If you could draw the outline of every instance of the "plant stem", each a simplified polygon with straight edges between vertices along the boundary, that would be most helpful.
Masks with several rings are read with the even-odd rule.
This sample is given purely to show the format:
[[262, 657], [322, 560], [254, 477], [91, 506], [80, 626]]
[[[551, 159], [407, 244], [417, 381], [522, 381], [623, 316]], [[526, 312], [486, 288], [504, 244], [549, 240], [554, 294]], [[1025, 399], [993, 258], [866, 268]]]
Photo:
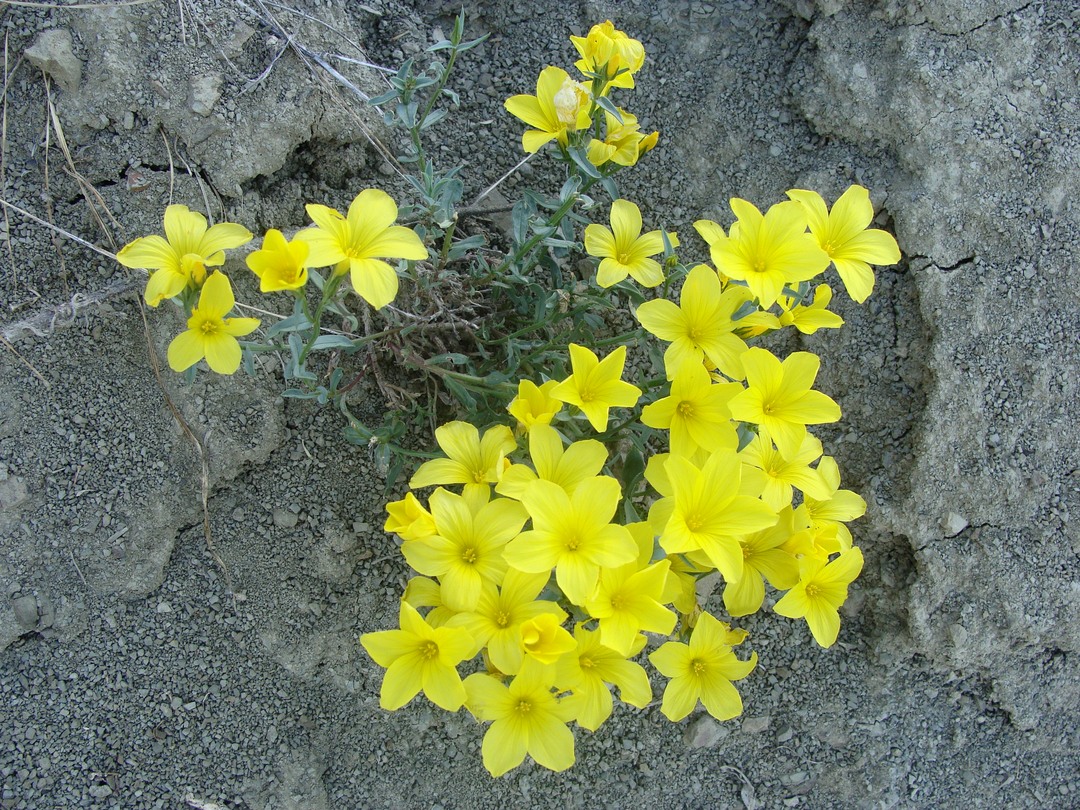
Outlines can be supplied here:
[[302, 367], [315, 341], [320, 334], [321, 317], [326, 307], [331, 300], [344, 277], [344, 273], [338, 274], [336, 270], [324, 286], [321, 299], [311, 319], [312, 325], [311, 339], [303, 348], [297, 362], [298, 366]]

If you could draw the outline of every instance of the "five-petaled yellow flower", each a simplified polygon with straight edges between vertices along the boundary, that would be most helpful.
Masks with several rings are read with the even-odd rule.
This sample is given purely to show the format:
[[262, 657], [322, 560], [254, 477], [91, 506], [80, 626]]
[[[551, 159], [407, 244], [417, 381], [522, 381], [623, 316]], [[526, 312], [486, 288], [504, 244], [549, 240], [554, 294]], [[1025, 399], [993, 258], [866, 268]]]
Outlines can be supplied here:
[[764, 216], [752, 203], [734, 197], [729, 204], [737, 218], [726, 237], [716, 235], [710, 245], [710, 254], [719, 271], [730, 278], [744, 281], [764, 309], [771, 307], [780, 296], [786, 284], [812, 279], [828, 267], [829, 256], [807, 231], [807, 215], [805, 207], [793, 200], [774, 204]]
[[308, 204], [305, 209], [317, 227], [301, 230], [294, 238], [309, 244], [308, 265], [314, 267], [335, 266], [335, 272], [349, 272], [353, 289], [376, 310], [392, 302], [397, 295], [399, 283], [396, 271], [382, 259], [395, 258], [416, 261], [428, 258], [428, 253], [419, 236], [410, 228], [394, 225], [398, 213], [396, 203], [389, 195], [379, 189], [365, 189], [350, 204], [346, 217], [328, 206]]
[[236, 338], [250, 334], [261, 322], [255, 318], [225, 318], [236, 302], [229, 281], [223, 273], [214, 272], [203, 284], [198, 303], [188, 320], [188, 329], [173, 339], [168, 348], [168, 363], [174, 371], [183, 372], [205, 357], [211, 369], [219, 374], [233, 374], [239, 367], [243, 353]]
[[386, 669], [380, 695], [380, 705], [384, 710], [393, 711], [405, 705], [422, 690], [430, 701], [448, 711], [457, 711], [465, 701], [466, 692], [456, 668], [461, 661], [474, 655], [475, 642], [465, 629], [445, 627], [434, 628], [427, 624], [414, 607], [403, 599], [398, 617], [400, 629], [368, 633], [361, 636], [361, 643], [375, 662]]
[[533, 154], [553, 139], [564, 147], [568, 145], [568, 132], [588, 128], [591, 122], [588, 92], [577, 82], [573, 81], [565, 71], [557, 67], [549, 66], [542, 71], [538, 77], [535, 96], [524, 94], [515, 95], [505, 101], [504, 106], [510, 113], [532, 127], [523, 133], [522, 144], [524, 151]]
[[571, 343], [569, 347], [572, 367], [572, 375], [558, 384], [550, 393], [554, 398], [577, 406], [585, 415], [597, 433], [606, 430], [610, 407], [634, 407], [641, 395], [641, 390], [635, 386], [621, 380], [627, 352], [626, 345], [620, 346], [601, 361], [593, 352], [582, 346]]
[[821, 196], [813, 191], [795, 189], [787, 192], [788, 196], [805, 207], [810, 231], [820, 247], [831, 259], [852, 299], [861, 304], [870, 294], [874, 285], [874, 275], [868, 263], [891, 265], [899, 261], [901, 256], [897, 243], [892, 235], [882, 230], [868, 228], [873, 216], [873, 208], [866, 188], [853, 184], [836, 200], [830, 213]]
[[528, 573], [543, 573], [555, 568], [557, 584], [571, 603], [584, 606], [596, 588], [602, 567], [616, 567], [633, 561], [637, 555], [636, 543], [626, 527], [612, 522], [621, 494], [619, 482], [612, 478], [603, 475], [580, 483], [570, 497], [562, 487], [549, 481], [539, 480], [531, 484], [522, 499], [532, 519], [533, 530], [523, 532], [505, 547], [503, 555], [509, 566]]
[[496, 678], [483, 672], [471, 675], [463, 682], [467, 693], [467, 709], [479, 719], [493, 722], [483, 738], [482, 753], [484, 765], [493, 776], [498, 777], [521, 764], [528, 753], [539, 765], [553, 771], [564, 771], [575, 762], [573, 734], [567, 726], [576, 716], [576, 701], [572, 698], [557, 699], [553, 693], [555, 668], [544, 665], [530, 658], [526, 658], [519, 673], [507, 687]]
[[251, 253], [246, 259], [246, 264], [260, 279], [260, 291], [265, 292], [299, 289], [306, 284], [308, 277], [307, 261], [310, 249], [308, 244], [300, 240], [289, 242], [279, 230], [269, 229], [264, 236], [262, 248]]
[[821, 647], [828, 648], [834, 644], [838, 635], [840, 624], [838, 609], [847, 599], [849, 585], [857, 578], [863, 567], [863, 556], [859, 547], [852, 547], [829, 562], [814, 556], [805, 556], [800, 561], [800, 582], [775, 604], [774, 609], [776, 613], [789, 618], [805, 618], [814, 638]]
[[728, 404], [733, 417], [738, 420], [755, 423], [766, 428], [781, 455], [789, 460], [795, 458], [799, 452], [806, 434], [806, 425], [837, 422], [841, 415], [840, 407], [825, 394], [812, 389], [821, 361], [816, 355], [806, 352], [794, 352], [782, 361], [766, 349], [754, 347], [741, 356], [747, 382], [746, 390], [732, 398]]
[[757, 654], [753, 653], [749, 661], [742, 661], [735, 656], [730, 645], [730, 629], [707, 612], [698, 618], [688, 645], [678, 642], [667, 642], [648, 657], [658, 671], [670, 679], [663, 696], [661, 712], [674, 722], [681, 720], [693, 710], [700, 699], [709, 713], [718, 720], [728, 720], [742, 713], [742, 700], [732, 681], [743, 679], [753, 670], [757, 662]]
[[439, 488], [431, 495], [430, 504], [437, 534], [403, 542], [402, 552], [411, 567], [421, 574], [439, 577], [442, 585], [441, 598], [448, 608], [459, 612], [476, 610], [485, 584], [500, 584], [507, 569], [502, 552], [506, 543], [517, 535], [527, 518], [525, 510], [518, 502], [503, 498], [484, 503], [478, 499], [471, 500]]
[[486, 495], [490, 492], [489, 485], [498, 481], [502, 471], [510, 463], [505, 457], [518, 447], [510, 429], [501, 425], [487, 429], [482, 438], [474, 425], [461, 421], [454, 421], [441, 426], [435, 430], [436, 442], [449, 458], [429, 460], [423, 463], [409, 482], [410, 488], [416, 489], [429, 486], [461, 484], [465, 485], [466, 495], [471, 490]]
[[[588, 254], [601, 259], [596, 279], [600, 287], [609, 287], [625, 279], [628, 274], [645, 287], [656, 287], [664, 280], [661, 264], [651, 257], [664, 252], [664, 245], [660, 230], [655, 230], [642, 234], [642, 220], [640, 210], [636, 204], [619, 198], [613, 202], [610, 213], [611, 229], [595, 223], [588, 225], [585, 231], [585, 249]], [[677, 247], [679, 242], [675, 233], [667, 233], [672, 247]]]
[[682, 288], [679, 305], [662, 297], [645, 302], [636, 311], [635, 316], [646, 330], [671, 344], [665, 352], [664, 359], [668, 380], [687, 363], [707, 360], [729, 378], [741, 380], [744, 376], [740, 359], [748, 346], [735, 331], [745, 325], [777, 326], [775, 316], [765, 313], [751, 313], [735, 321], [733, 316], [753, 297], [746, 288], [736, 286], [722, 287], [717, 273], [705, 264], [699, 264], [690, 271]]
[[206, 219], [201, 213], [190, 211], [185, 205], [169, 205], [164, 214], [165, 238], [155, 235], [135, 239], [117, 252], [117, 261], [127, 267], [155, 270], [148, 281], [144, 296], [149, 306], [156, 307], [162, 301], [178, 295], [187, 287], [196, 289], [202, 286], [207, 276], [207, 268], [221, 266], [224, 262], [224, 250], [242, 246], [254, 236], [246, 228], [234, 223], [220, 223], [207, 229]]
[[612, 714], [613, 702], [608, 684], [615, 685], [620, 691], [621, 701], [641, 709], [646, 708], [653, 697], [647, 674], [642, 666], [627, 659], [637, 655], [647, 642], [643, 635], [631, 648], [629, 655], [623, 655], [601, 644], [599, 630], [589, 631], [578, 625], [573, 633], [578, 646], [573, 655], [564, 655], [557, 663], [556, 681], [561, 688], [570, 688], [578, 704], [577, 724], [593, 732]]

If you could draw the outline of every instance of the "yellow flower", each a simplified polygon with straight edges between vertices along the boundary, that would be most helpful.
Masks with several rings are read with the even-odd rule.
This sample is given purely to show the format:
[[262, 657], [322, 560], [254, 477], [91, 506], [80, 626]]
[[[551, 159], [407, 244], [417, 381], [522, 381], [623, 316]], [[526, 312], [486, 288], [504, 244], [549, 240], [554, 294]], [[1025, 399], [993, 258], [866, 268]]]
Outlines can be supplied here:
[[757, 662], [756, 652], [748, 661], [740, 661], [729, 646], [731, 629], [708, 613], [702, 613], [695, 626], [688, 644], [668, 641], [648, 657], [659, 672], [670, 679], [663, 696], [662, 713], [674, 722], [684, 719], [695, 707], [700, 699], [711, 716], [722, 721], [741, 715], [743, 709], [742, 700], [732, 681], [743, 679], [753, 670]]
[[743, 390], [739, 383], [714, 383], [701, 362], [689, 361], [675, 374], [671, 384], [670, 395], [646, 406], [642, 411], [641, 422], [650, 427], [670, 430], [670, 450], [677, 455], [690, 456], [700, 448], [710, 452], [724, 448], [735, 450], [738, 446], [738, 438], [727, 403], [736, 394]]
[[308, 244], [299, 240], [288, 242], [279, 230], [271, 229], [265, 233], [262, 248], [250, 254], [246, 259], [246, 264], [260, 279], [260, 291], [265, 292], [299, 289], [305, 285], [308, 279], [307, 260], [310, 248]]
[[763, 603], [765, 592], [762, 578], [767, 579], [775, 589], [789, 589], [797, 583], [799, 566], [797, 558], [784, 547], [796, 533], [792, 508], [790, 504], [780, 510], [778, 522], [773, 526], [747, 536], [741, 540], [743, 556], [743, 575], [738, 581], [725, 583], [723, 598], [725, 607], [731, 616], [742, 616], [757, 612]]
[[643, 631], [670, 635], [676, 623], [676, 614], [663, 606], [662, 601], [667, 581], [669, 565], [666, 559], [652, 565], [640, 569], [637, 562], [602, 570], [598, 587], [585, 604], [589, 615], [598, 620], [603, 645], [624, 656], [629, 656]]
[[118, 252], [117, 261], [126, 267], [156, 270], [149, 279], [144, 295], [146, 302], [153, 307], [159, 306], [161, 301], [179, 295], [187, 286], [196, 289], [202, 286], [206, 278], [207, 268], [221, 266], [224, 262], [224, 250], [241, 246], [252, 238], [252, 234], [240, 225], [232, 223], [220, 223], [208, 229], [205, 217], [183, 205], [169, 205], [164, 214], [165, 238], [155, 235], [135, 239]]
[[483, 738], [482, 753], [484, 765], [493, 776], [498, 777], [521, 764], [528, 753], [539, 765], [553, 771], [564, 771], [575, 762], [573, 734], [566, 725], [577, 716], [573, 698], [558, 700], [552, 692], [556, 670], [527, 657], [518, 675], [506, 687], [496, 678], [484, 673], [471, 674], [464, 682], [467, 697], [466, 706], [477, 719], [493, 722]]
[[652, 695], [648, 677], [643, 667], [627, 659], [639, 653], [645, 642], [645, 637], [641, 636], [628, 655], [622, 655], [601, 643], [599, 631], [589, 631], [580, 626], [575, 627], [574, 637], [577, 643], [575, 654], [562, 656], [557, 663], [556, 683], [561, 687], [571, 689], [578, 704], [577, 724], [593, 732], [612, 714], [613, 702], [608, 684], [614, 684], [620, 691], [620, 700], [641, 709], [646, 708], [651, 701]]
[[822, 443], [810, 433], [806, 433], [796, 452], [787, 458], [777, 451], [767, 429], [762, 427], [756, 437], [739, 453], [744, 461], [743, 480], [751, 482], [760, 491], [762, 500], [777, 511], [791, 504], [794, 485], [807, 496], [822, 499], [829, 497], [829, 488], [817, 471], [808, 466], [822, 455]]
[[507, 407], [507, 411], [517, 419], [520, 427], [527, 433], [536, 425], [549, 425], [553, 417], [562, 409], [562, 402], [551, 396], [551, 392], [559, 383], [554, 380], [545, 381], [539, 387], [529, 380], [520, 380], [517, 395]]
[[821, 647], [828, 648], [834, 644], [838, 635], [840, 624], [838, 610], [847, 598], [849, 585], [857, 578], [863, 567], [863, 556], [859, 547], [854, 547], [828, 562], [813, 556], [803, 557], [800, 561], [800, 581], [773, 606], [776, 613], [789, 618], [805, 618], [814, 638]]
[[753, 297], [745, 288], [734, 286], [722, 289], [717, 273], [706, 265], [700, 264], [691, 269], [682, 288], [679, 304], [660, 298], [645, 302], [637, 309], [635, 315], [645, 329], [660, 338], [671, 343], [664, 356], [668, 380], [686, 363], [702, 362], [705, 358], [729, 378], [742, 379], [744, 375], [740, 358], [747, 348], [746, 343], [735, 331], [748, 319], [733, 320], [733, 316]]
[[554, 664], [565, 654], [576, 649], [576, 643], [571, 635], [560, 625], [565, 615], [560, 609], [559, 616], [547, 611], [525, 621], [520, 626], [521, 640], [524, 653], [543, 664]]
[[522, 636], [522, 624], [542, 614], [552, 614], [559, 624], [566, 619], [566, 614], [553, 602], [537, 598], [550, 579], [550, 573], [528, 574], [509, 567], [500, 588], [486, 587], [475, 609], [471, 612], [458, 614], [452, 621], [453, 626], [461, 626], [468, 630], [481, 646], [486, 646], [491, 663], [500, 671], [507, 674], [516, 674], [520, 669], [525, 653]]
[[380, 706], [389, 712], [401, 708], [422, 690], [433, 703], [448, 711], [457, 711], [465, 701], [466, 692], [456, 668], [457, 664], [472, 655], [475, 644], [468, 632], [461, 628], [432, 628], [408, 602], [401, 601], [398, 630], [382, 631], [364, 634], [359, 641], [376, 663], [386, 669], [380, 693]]
[[558, 586], [573, 604], [584, 605], [596, 587], [601, 567], [614, 567], [631, 562], [637, 557], [637, 546], [629, 531], [622, 525], [611, 523], [620, 499], [621, 489], [616, 479], [604, 476], [590, 479], [579, 484], [571, 497], [557, 484], [541, 480], [534, 482], [524, 494], [523, 501], [532, 519], [533, 530], [523, 532], [505, 547], [503, 555], [509, 565], [524, 572], [543, 573], [555, 568]]
[[463, 497], [439, 488], [431, 495], [430, 504], [437, 534], [404, 542], [401, 550], [411, 567], [419, 573], [440, 578], [442, 601], [451, 609], [459, 612], [476, 610], [485, 583], [500, 584], [507, 568], [503, 556], [503, 546], [518, 534], [527, 518], [524, 508], [516, 501], [500, 498], [478, 507]]
[[821, 249], [813, 236], [807, 233], [807, 213], [799, 203], [788, 201], [772, 205], [764, 216], [755, 206], [745, 200], [734, 198], [729, 203], [737, 218], [727, 237], [716, 238], [710, 245], [711, 256], [719, 271], [731, 278], [744, 281], [764, 309], [776, 302], [786, 284], [809, 280], [824, 271], [829, 262], [829, 256]]
[[529, 435], [530, 456], [536, 471], [523, 464], [515, 464], [506, 469], [496, 489], [499, 494], [520, 500], [531, 483], [540, 478], [560, 485], [569, 495], [583, 481], [598, 475], [607, 459], [607, 450], [601, 442], [594, 440], [583, 440], [574, 442], [564, 450], [562, 438], [555, 429], [547, 425], [536, 425]]
[[811, 233], [836, 268], [851, 298], [861, 304], [870, 294], [874, 285], [874, 275], [868, 263], [891, 266], [900, 260], [901, 254], [894, 236], [880, 229], [867, 229], [873, 217], [873, 208], [866, 188], [853, 184], [840, 196], [829, 213], [821, 196], [815, 192], [795, 189], [787, 192], [789, 197], [805, 207]]
[[622, 31], [615, 28], [612, 22], [609, 20], [593, 26], [586, 37], [571, 36], [570, 40], [582, 58], [575, 63], [575, 67], [587, 76], [598, 75], [606, 78], [610, 86], [625, 88], [635, 87], [633, 76], [643, 65], [645, 54], [644, 48], [641, 42], [631, 38]]
[[571, 343], [569, 348], [573, 372], [570, 377], [558, 384], [550, 393], [554, 398], [577, 406], [585, 415], [597, 433], [606, 430], [610, 407], [634, 407], [641, 395], [641, 390], [635, 386], [620, 380], [626, 357], [626, 345], [620, 346], [601, 361], [593, 352], [582, 346]]
[[435, 524], [431, 514], [410, 491], [403, 500], [387, 503], [386, 508], [388, 517], [384, 525], [384, 531], [397, 534], [404, 540], [412, 540], [430, 536], [436, 533]]
[[[601, 259], [596, 280], [601, 287], [609, 287], [625, 279], [628, 274], [645, 287], [654, 287], [662, 283], [664, 278], [661, 265], [650, 257], [664, 252], [664, 245], [660, 230], [655, 230], [642, 234], [642, 222], [640, 210], [637, 205], [626, 200], [618, 199], [613, 202], [610, 213], [611, 230], [599, 224], [589, 224], [585, 231], [585, 249], [588, 254]], [[672, 247], [677, 247], [679, 242], [675, 233], [667, 233]]]
[[760, 425], [766, 429], [783, 457], [790, 459], [797, 455], [806, 435], [806, 425], [836, 422], [841, 417], [840, 407], [824, 393], [811, 390], [820, 366], [820, 360], [816, 355], [806, 352], [794, 352], [782, 362], [766, 349], [754, 347], [741, 356], [748, 384], [746, 390], [732, 398], [728, 404], [734, 419]]
[[661, 545], [669, 555], [702, 550], [727, 581], [736, 581], [743, 575], [743, 552], [737, 538], [773, 525], [777, 519], [776, 513], [760, 500], [741, 494], [741, 465], [734, 450], [721, 450], [712, 454], [701, 469], [685, 458], [673, 455], [668, 458], [665, 465], [673, 492], [673, 509], [660, 538]]
[[295, 238], [309, 245], [308, 265], [313, 267], [336, 266], [335, 272], [349, 271], [353, 289], [376, 310], [384, 307], [395, 298], [398, 290], [398, 277], [394, 269], [382, 259], [395, 258], [417, 261], [428, 258], [428, 253], [419, 236], [410, 228], [393, 225], [398, 213], [396, 203], [387, 193], [376, 189], [365, 189], [352, 201], [345, 217], [335, 210], [324, 205], [308, 204], [305, 209], [317, 227], [301, 230]]
[[524, 151], [533, 154], [554, 138], [564, 148], [568, 143], [568, 132], [588, 128], [592, 122], [589, 115], [590, 105], [588, 93], [563, 70], [551, 65], [542, 71], [538, 77], [535, 96], [524, 94], [515, 95], [504, 102], [506, 110], [533, 128], [523, 132], [522, 143]]
[[866, 511], [866, 502], [861, 496], [850, 490], [840, 489], [840, 473], [835, 458], [825, 455], [818, 464], [817, 471], [826, 485], [827, 497], [819, 498], [807, 495], [804, 505], [812, 526], [815, 546], [825, 554], [846, 551], [852, 547], [852, 534], [844, 523], [861, 517]]
[[606, 136], [603, 140], [594, 138], [590, 140], [587, 155], [589, 161], [598, 167], [609, 162], [628, 167], [635, 165], [642, 155], [654, 148], [658, 140], [659, 133], [654, 131], [648, 135], [641, 134], [636, 117], [620, 108], [622, 122], [609, 112], [605, 111]]
[[467, 492], [490, 493], [489, 484], [497, 482], [503, 469], [509, 464], [506, 455], [514, 451], [518, 446], [509, 427], [501, 425], [488, 429], [481, 439], [478, 428], [463, 421], [454, 421], [441, 426], [435, 432], [437, 443], [449, 458], [429, 460], [423, 463], [409, 482], [410, 488], [415, 489], [436, 485], [464, 484]]
[[793, 307], [794, 298], [782, 294], [778, 300], [782, 311], [778, 319], [781, 326], [794, 325], [796, 329], [804, 334], [813, 334], [820, 328], [839, 328], [844, 322], [840, 316], [827, 310], [833, 294], [832, 289], [826, 284], [820, 284], [815, 290], [812, 303], [808, 305], [802, 303]]
[[187, 322], [188, 329], [177, 336], [169, 345], [167, 354], [170, 367], [177, 372], [185, 371], [205, 357], [211, 369], [219, 374], [233, 374], [239, 367], [243, 355], [237, 339], [250, 333], [259, 326], [259, 318], [226, 318], [227, 313], [233, 308], [235, 301], [228, 278], [220, 272], [214, 272], [203, 284], [198, 303]]

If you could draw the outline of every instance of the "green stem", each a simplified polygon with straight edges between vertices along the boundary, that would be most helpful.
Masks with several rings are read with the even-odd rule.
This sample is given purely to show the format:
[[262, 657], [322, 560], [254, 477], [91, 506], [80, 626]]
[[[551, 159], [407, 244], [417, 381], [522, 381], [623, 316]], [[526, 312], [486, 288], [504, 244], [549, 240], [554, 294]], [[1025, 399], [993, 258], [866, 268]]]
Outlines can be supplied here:
[[455, 213], [454, 219], [452, 219], [444, 234], [439, 261], [435, 269], [433, 277], [433, 281], [438, 281], [441, 272], [446, 266], [449, 252], [452, 246], [452, 237], [455, 231], [457, 223], [457, 217]]
[[324, 286], [321, 299], [313, 316], [309, 319], [312, 324], [311, 340], [304, 346], [298, 359], [298, 366], [302, 367], [311, 350], [315, 340], [319, 337], [322, 314], [334, 295], [345, 274], [339, 274], [335, 272]]
[[[500, 275], [510, 266], [519, 262], [531, 252], [546, 236], [539, 234], [535, 234], [516, 250], [513, 255], [504, 260], [495, 270], [491, 271], [485, 276], [484, 281], [489, 281]], [[595, 178], [586, 178], [578, 191], [568, 196], [547, 220], [544, 227], [549, 228], [557, 227], [560, 222], [569, 212], [580, 198], [595, 182]]]

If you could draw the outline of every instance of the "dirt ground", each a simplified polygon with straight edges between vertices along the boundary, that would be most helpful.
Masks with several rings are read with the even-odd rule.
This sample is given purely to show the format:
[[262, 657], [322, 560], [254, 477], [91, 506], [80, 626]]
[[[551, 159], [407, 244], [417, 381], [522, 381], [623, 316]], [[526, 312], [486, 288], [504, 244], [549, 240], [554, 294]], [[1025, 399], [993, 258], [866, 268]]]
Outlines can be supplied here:
[[[377, 185], [403, 200], [406, 188], [369, 139], [394, 140], [352, 89], [377, 95], [387, 84], [372, 64], [395, 67], [449, 32], [458, 3], [385, 0], [155, 0], [66, 8], [43, 2], [0, 4], [5, 59], [0, 283], [0, 808], [231, 808], [732, 807], [1080, 807], [1080, 408], [1077, 391], [1080, 350], [1080, 97], [1080, 9], [1070, 0], [745, 0], [565, 3], [465, 2], [470, 34], [492, 38], [464, 59], [453, 83], [462, 100], [431, 143], [440, 166], [462, 164], [468, 200], [519, 161], [519, 127], [501, 106], [508, 95], [533, 91], [539, 69], [573, 62], [568, 36], [607, 18], [644, 42], [649, 57], [627, 105], [662, 141], [619, 188], [641, 205], [647, 224], [685, 231], [702, 216], [727, 224], [732, 195], [768, 206], [790, 187], [814, 188], [832, 200], [852, 182], [863, 184], [904, 252], [863, 307], [837, 296], [845, 329], [799, 340], [824, 358], [818, 386], [842, 404], [844, 420], [821, 437], [870, 509], [852, 528], [867, 558], [834, 649], [819, 649], [803, 626], [763, 612], [746, 623], [762, 665], [741, 685], [746, 714], [724, 725], [697, 714], [680, 724], [624, 706], [595, 735], [577, 730], [577, 766], [563, 775], [527, 765], [496, 781], [480, 765], [482, 726], [418, 702], [390, 716], [377, 708], [381, 673], [356, 643], [361, 633], [392, 626], [408, 568], [383, 525], [383, 475], [365, 449], [342, 443], [338, 415], [280, 397], [281, 372], [268, 363], [253, 377], [155, 375], [153, 365], [182, 321], [164, 306], [144, 319], [136, 299], [144, 278], [47, 228], [49, 222], [108, 251], [158, 229], [164, 205], [177, 201], [259, 231], [305, 226], [304, 202], [344, 207], [360, 189]], [[501, 187], [507, 197], [555, 176], [539, 158]], [[385, 406], [375, 386], [357, 391], [354, 406], [377, 422]], [[203, 442], [198, 452], [166, 404], [171, 401]], [[214, 554], [207, 548], [201, 503], [204, 477]]]

